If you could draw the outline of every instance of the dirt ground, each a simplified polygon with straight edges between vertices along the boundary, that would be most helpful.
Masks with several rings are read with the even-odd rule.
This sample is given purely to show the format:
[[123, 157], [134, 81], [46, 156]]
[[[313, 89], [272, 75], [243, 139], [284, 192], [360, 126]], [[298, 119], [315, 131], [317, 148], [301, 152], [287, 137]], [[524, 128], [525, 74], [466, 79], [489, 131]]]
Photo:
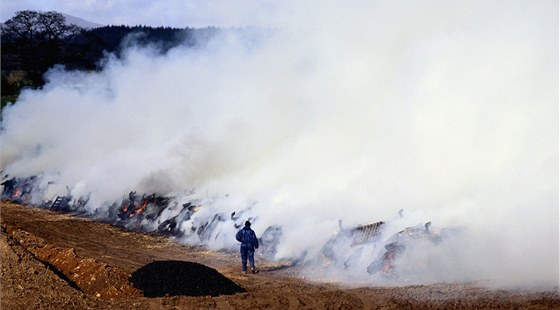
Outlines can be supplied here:
[[[558, 291], [541, 292], [512, 290], [493, 290], [473, 284], [441, 284], [399, 287], [379, 287], [347, 288], [336, 284], [310, 282], [298, 275], [297, 268], [286, 264], [257, 261], [261, 273], [244, 275], [239, 272], [239, 257], [234, 253], [221, 253], [209, 251], [202, 248], [178, 244], [168, 238], [124, 230], [111, 225], [69, 215], [3, 201], [0, 208], [1, 230], [1, 309], [560, 309], [560, 297]], [[130, 275], [140, 268], [154, 261], [168, 260], [196, 262], [211, 267], [247, 291], [230, 295], [193, 297], [187, 296], [144, 297], [142, 292], [130, 283]]]

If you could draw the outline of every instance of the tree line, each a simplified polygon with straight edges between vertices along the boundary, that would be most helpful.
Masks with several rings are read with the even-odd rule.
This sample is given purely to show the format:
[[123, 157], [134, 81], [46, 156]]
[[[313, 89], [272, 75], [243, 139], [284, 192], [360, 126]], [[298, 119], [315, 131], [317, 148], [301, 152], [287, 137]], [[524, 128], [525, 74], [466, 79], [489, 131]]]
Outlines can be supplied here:
[[40, 87], [44, 85], [43, 74], [55, 65], [61, 65], [71, 70], [100, 70], [100, 62], [108, 53], [120, 57], [123, 50], [130, 44], [145, 46], [149, 45], [158, 49], [163, 53], [174, 47], [181, 45], [194, 46], [203, 42], [215, 34], [220, 29], [214, 27], [200, 28], [181, 28], [138, 26], [107, 26], [90, 29], [85, 29], [75, 25], [67, 23], [63, 14], [54, 11], [44, 12], [27, 10], [17, 12], [14, 16], [1, 25], [1, 49], [2, 53], [1, 64], [2, 70], [1, 81], [2, 108], [6, 100], [17, 97], [23, 87]]

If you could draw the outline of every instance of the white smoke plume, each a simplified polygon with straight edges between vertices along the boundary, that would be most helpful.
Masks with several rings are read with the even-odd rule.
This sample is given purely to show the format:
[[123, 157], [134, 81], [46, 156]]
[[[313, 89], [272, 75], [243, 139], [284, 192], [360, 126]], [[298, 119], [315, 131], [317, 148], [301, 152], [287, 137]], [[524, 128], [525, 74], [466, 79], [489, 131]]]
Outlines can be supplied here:
[[[151, 49], [130, 48], [123, 59], [108, 58], [102, 72], [71, 72], [53, 68], [43, 89], [23, 91], [16, 104], [3, 109], [1, 138], [1, 170], [13, 176], [42, 175], [43, 199], [65, 194], [67, 185], [75, 198], [91, 193], [88, 212], [107, 212], [108, 205], [125, 197], [129, 192], [171, 194], [178, 205], [192, 200], [203, 206], [192, 219], [181, 223], [186, 232], [205, 216], [248, 209], [241, 217], [256, 217], [253, 227], [259, 235], [270, 225], [282, 226], [282, 237], [275, 258], [299, 258], [305, 253], [306, 264], [317, 278], [335, 279], [349, 283], [385, 284], [388, 280], [369, 275], [365, 269], [384, 252], [383, 243], [402, 228], [432, 221], [435, 232], [442, 228], [461, 228], [459, 234], [436, 245], [430, 243], [411, 246], [399, 264], [399, 273], [406, 283], [427, 283], [441, 281], [489, 281], [498, 285], [559, 285], [558, 148], [558, 3], [554, 1], [460, 1], [389, 1], [310, 1], [304, 6], [298, 2], [274, 13], [276, 23], [267, 38], [250, 44], [228, 32], [199, 49], [178, 47], [161, 56]], [[350, 247], [348, 242], [339, 241], [335, 262], [324, 265], [322, 247], [338, 228], [339, 218], [347, 227], [384, 220], [390, 223], [379, 244], [368, 247]], [[215, 249], [235, 248], [234, 227], [229, 224], [203, 244]], [[201, 243], [196, 234], [184, 236], [184, 242]], [[399, 209], [405, 210], [403, 219], [396, 216]]]

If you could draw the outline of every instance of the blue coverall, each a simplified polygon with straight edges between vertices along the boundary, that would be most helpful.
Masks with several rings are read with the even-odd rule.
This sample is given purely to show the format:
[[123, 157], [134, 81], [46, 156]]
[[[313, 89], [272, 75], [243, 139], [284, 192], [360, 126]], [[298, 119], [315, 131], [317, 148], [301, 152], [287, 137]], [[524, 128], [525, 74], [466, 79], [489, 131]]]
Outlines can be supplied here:
[[245, 227], [237, 232], [236, 237], [237, 241], [241, 242], [240, 249], [241, 256], [242, 262], [242, 271], [246, 273], [247, 267], [247, 259], [249, 259], [250, 266], [253, 271], [255, 269], [254, 260], [254, 250], [258, 249], [259, 245], [258, 240], [254, 231], [249, 226], [245, 226]]

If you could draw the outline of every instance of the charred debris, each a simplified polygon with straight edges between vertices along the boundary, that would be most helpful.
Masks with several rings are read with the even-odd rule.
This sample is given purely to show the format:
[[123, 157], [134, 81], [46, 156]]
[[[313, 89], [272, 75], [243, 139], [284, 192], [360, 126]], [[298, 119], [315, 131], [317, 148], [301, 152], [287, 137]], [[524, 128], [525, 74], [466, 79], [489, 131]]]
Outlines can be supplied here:
[[[217, 238], [219, 225], [230, 225], [235, 229], [241, 229], [246, 220], [254, 222], [257, 218], [247, 216], [246, 212], [251, 207], [230, 214], [218, 213], [202, 216], [195, 219], [194, 215], [201, 210], [202, 204], [197, 200], [190, 201], [180, 205], [171, 197], [160, 195], [156, 193], [148, 194], [138, 194], [135, 190], [131, 192], [119, 202], [114, 202], [107, 207], [108, 213], [102, 215], [88, 212], [86, 206], [90, 199], [90, 195], [74, 197], [68, 187], [66, 195], [59, 195], [50, 200], [42, 200], [45, 191], [40, 189], [40, 178], [36, 176], [22, 178], [5, 175], [0, 184], [3, 188], [0, 197], [3, 200], [32, 205], [58, 212], [72, 213], [79, 216], [93, 217], [99, 220], [128, 229], [178, 238], [194, 236], [203, 244], [208, 243], [213, 238]], [[262, 255], [269, 259], [273, 259], [280, 240], [281, 226], [269, 226], [259, 239]], [[190, 224], [182, 227], [185, 222]]]
[[[230, 214], [218, 213], [197, 217], [193, 216], [202, 208], [201, 202], [195, 200], [179, 205], [172, 198], [154, 193], [141, 195], [132, 190], [121, 202], [115, 202], [108, 206], [108, 213], [103, 216], [92, 215], [98, 219], [128, 229], [179, 238], [193, 236], [197, 237], [201, 244], [207, 244], [221, 233], [218, 228], [230, 225], [235, 229], [240, 229], [246, 219], [253, 222], [259, 219], [246, 216], [250, 207]], [[409, 247], [420, 241], [428, 241], [436, 246], [445, 235], [434, 233], [430, 228], [431, 222], [405, 228], [387, 239], [382, 237], [386, 232], [387, 222], [383, 221], [352, 227], [344, 227], [340, 220], [338, 232], [322, 246], [319, 259], [327, 266], [342, 261], [344, 269], [352, 266], [364, 247], [375, 247], [382, 245], [383, 249], [378, 256], [372, 258], [367, 270], [369, 274], [396, 278], [399, 261]], [[0, 184], [3, 188], [0, 198], [18, 203], [35, 205], [53, 211], [71, 213], [81, 216], [92, 216], [85, 208], [89, 200], [89, 195], [77, 198], [72, 196], [71, 191], [67, 186], [67, 194], [47, 201], [37, 201], [38, 197], [44, 197], [38, 185], [39, 178], [35, 176], [25, 178], [9, 177], [5, 175]], [[266, 228], [259, 238], [260, 253], [265, 259], [276, 260], [277, 249], [282, 239], [282, 226], [273, 225]], [[293, 265], [311, 260], [305, 252], [299, 258], [291, 259]], [[403, 209], [397, 213], [403, 218]]]
[[[403, 263], [405, 255], [415, 248], [421, 247], [428, 252], [432, 246], [438, 246], [443, 240], [461, 233], [463, 228], [444, 228], [436, 232], [431, 229], [431, 222], [405, 228], [387, 237], [388, 233], [388, 222], [381, 221], [349, 228], [343, 227], [342, 221], [339, 221], [339, 231], [325, 243], [321, 250], [320, 262], [324, 266], [329, 266], [335, 264], [341, 264], [344, 269], [350, 268], [361, 259], [365, 249], [379, 248], [373, 256], [368, 256], [370, 263], [367, 267], [367, 274], [394, 279], [399, 278], [399, 265]], [[404, 216], [402, 208], [398, 213], [401, 218]], [[417, 268], [423, 268], [420, 264]]]

